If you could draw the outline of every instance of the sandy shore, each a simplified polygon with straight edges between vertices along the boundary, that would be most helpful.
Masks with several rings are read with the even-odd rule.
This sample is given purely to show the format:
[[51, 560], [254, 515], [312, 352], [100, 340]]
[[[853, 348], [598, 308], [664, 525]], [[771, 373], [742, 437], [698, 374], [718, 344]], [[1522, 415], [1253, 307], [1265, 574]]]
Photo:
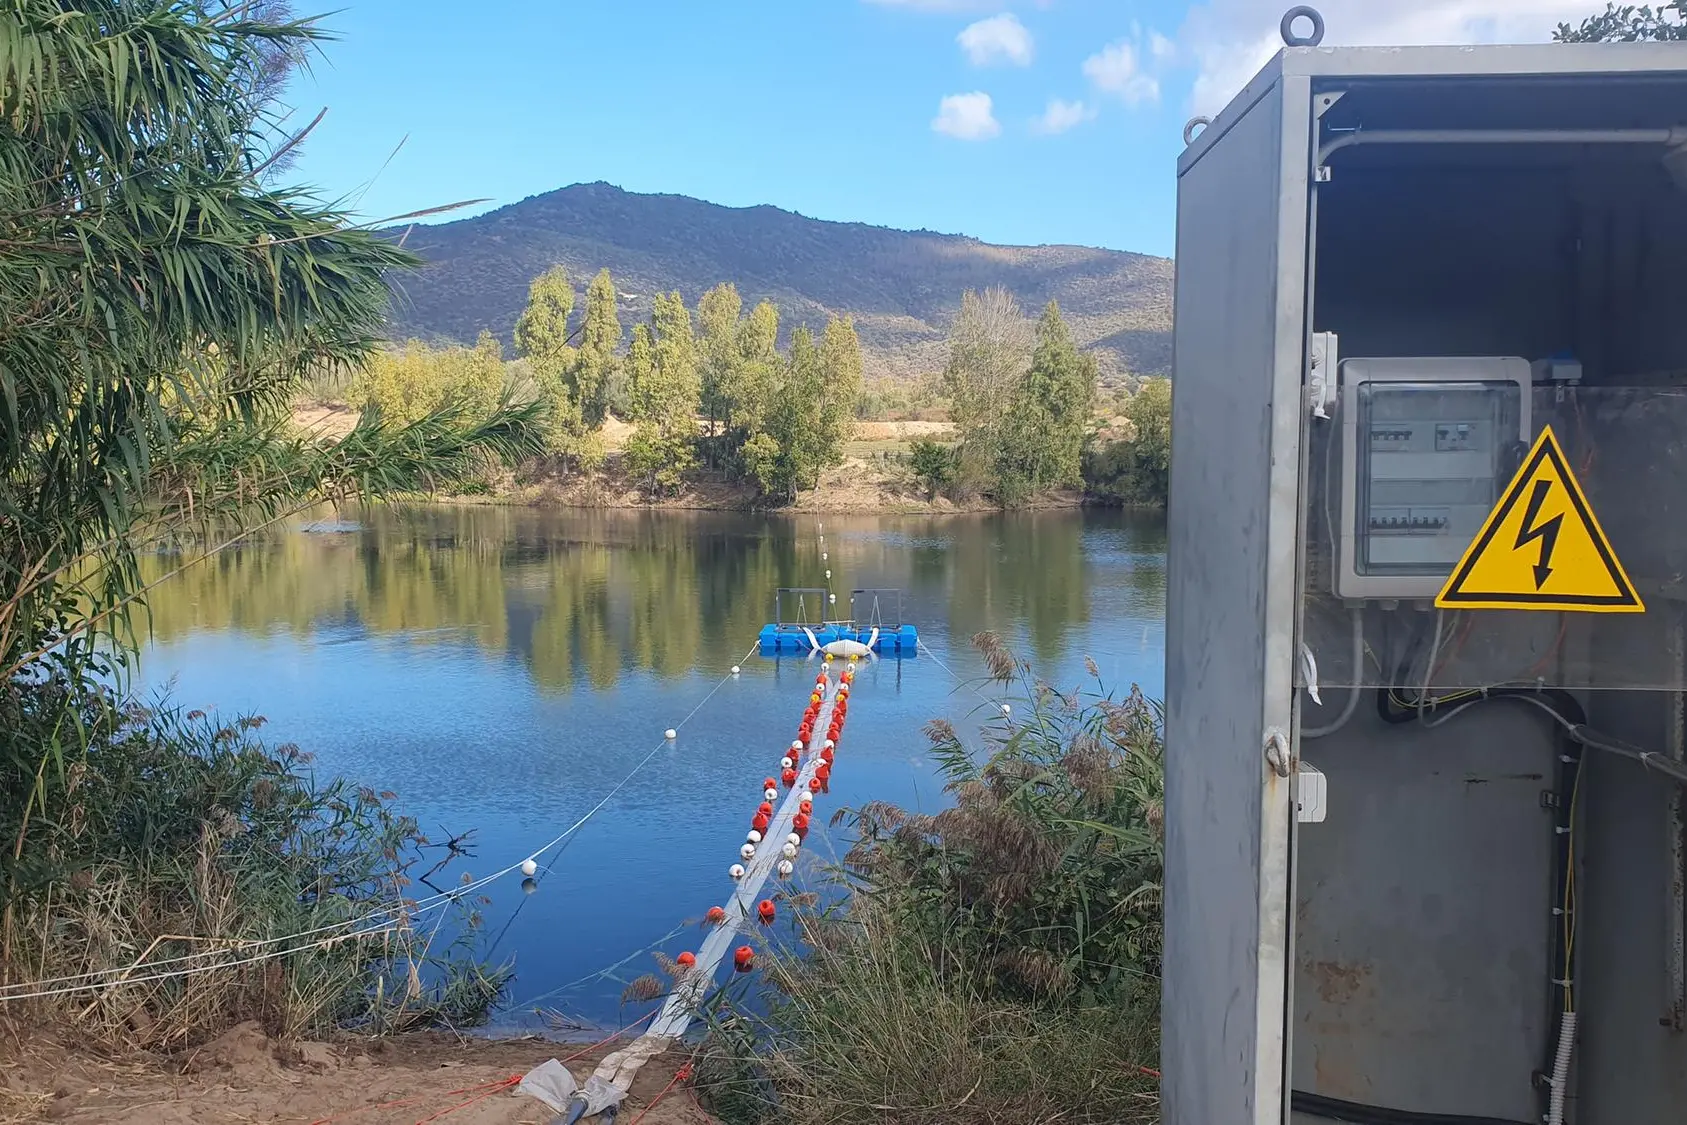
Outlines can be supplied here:
[[[581, 1047], [534, 1038], [484, 1040], [431, 1032], [387, 1039], [280, 1045], [266, 1038], [255, 1024], [243, 1024], [210, 1045], [174, 1056], [145, 1053], [114, 1056], [40, 1037], [17, 1038], [0, 1030], [0, 1122], [122, 1123], [126, 1125], [359, 1125], [546, 1125], [555, 1115], [544, 1103], [514, 1091], [514, 1080], [548, 1058], [563, 1059], [581, 1082], [612, 1046]], [[673, 1081], [685, 1057], [671, 1054], [654, 1061], [641, 1072], [621, 1113], [624, 1122], [642, 1114], [641, 1125], [707, 1125], [714, 1120], [702, 1111], [689, 1088]]]

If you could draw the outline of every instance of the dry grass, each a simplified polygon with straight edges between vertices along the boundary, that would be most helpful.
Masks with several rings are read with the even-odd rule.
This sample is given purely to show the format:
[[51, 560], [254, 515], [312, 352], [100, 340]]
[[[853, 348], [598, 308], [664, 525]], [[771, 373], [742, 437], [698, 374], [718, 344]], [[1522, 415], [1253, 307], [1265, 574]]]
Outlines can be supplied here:
[[703, 1071], [717, 1113], [736, 1123], [794, 1122], [800, 1125], [1019, 1125], [1034, 1122], [1147, 1124], [1158, 1120], [1156, 1082], [1163, 853], [1163, 777], [1159, 709], [1134, 689], [1117, 701], [1096, 678], [1092, 690], [1059, 691], [1037, 680], [996, 635], [974, 637], [993, 678], [1020, 689], [1013, 720], [986, 723], [982, 753], [944, 719], [925, 726], [952, 803], [934, 814], [877, 802], [840, 814], [857, 832], [840, 876], [854, 891], [845, 909], [796, 911], [797, 949], [775, 950], [764, 959], [764, 1008], [739, 1003], [712, 1026]]
[[[710, 1109], [729, 1122], [778, 1122], [791, 1125], [1024, 1125], [1059, 1122], [1071, 1125], [1146, 1125], [1158, 1121], [1156, 1016], [1151, 1007], [1072, 1006], [1058, 1012], [1036, 1002], [1016, 1002], [993, 994], [978, 975], [948, 967], [946, 954], [900, 931], [887, 915], [866, 909], [846, 923], [823, 927], [827, 936], [803, 960], [789, 954], [769, 960], [770, 983], [780, 996], [765, 1026], [742, 1014], [718, 1022], [699, 1056], [696, 1073]], [[754, 1039], [773, 1044], [750, 1063], [742, 1045]]]

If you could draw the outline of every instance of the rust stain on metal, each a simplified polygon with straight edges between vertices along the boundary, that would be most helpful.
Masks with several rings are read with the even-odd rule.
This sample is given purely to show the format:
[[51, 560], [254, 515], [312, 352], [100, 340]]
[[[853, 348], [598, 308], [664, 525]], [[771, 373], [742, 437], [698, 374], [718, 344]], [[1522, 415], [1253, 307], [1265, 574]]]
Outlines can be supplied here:
[[1312, 961], [1307, 966], [1307, 970], [1314, 982], [1321, 1000], [1329, 1004], [1341, 1004], [1353, 999], [1366, 984], [1373, 971], [1373, 967], [1364, 963], [1346, 963], [1334, 961]]

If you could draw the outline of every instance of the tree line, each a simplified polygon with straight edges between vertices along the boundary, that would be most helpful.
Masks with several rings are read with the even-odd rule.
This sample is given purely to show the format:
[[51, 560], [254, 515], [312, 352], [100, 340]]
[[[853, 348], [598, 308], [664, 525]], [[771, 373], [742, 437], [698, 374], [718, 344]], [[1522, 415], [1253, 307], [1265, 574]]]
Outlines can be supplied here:
[[[863, 357], [853, 320], [832, 316], [818, 337], [805, 325], [792, 330], [785, 352], [779, 350], [780, 312], [765, 299], [746, 312], [736, 286], [724, 282], [703, 293], [693, 312], [678, 291], [656, 295], [650, 317], [633, 325], [624, 349], [617, 288], [607, 268], [589, 282], [578, 317], [574, 282], [560, 265], [535, 278], [514, 331], [515, 353], [526, 365], [527, 393], [547, 409], [546, 450], [569, 464], [591, 468], [605, 457], [604, 426], [612, 415], [634, 425], [623, 450], [624, 467], [652, 494], [673, 493], [700, 464], [753, 483], [765, 495], [784, 500], [817, 485], [821, 470], [841, 462], [862, 387]], [[489, 409], [504, 381], [499, 343], [485, 332], [474, 348], [433, 349], [414, 341], [374, 359], [358, 386], [360, 405], [402, 415], [435, 407], [455, 394], [476, 409]]]
[[1050, 301], [1034, 324], [1007, 290], [995, 287], [982, 292], [966, 291], [949, 337], [950, 356], [941, 381], [959, 437], [952, 445], [928, 440], [915, 442], [909, 458], [914, 477], [931, 494], [961, 499], [982, 494], [1009, 508], [1054, 489], [1082, 487], [1089, 496], [1106, 504], [1163, 505], [1169, 466], [1170, 383], [1153, 378], [1115, 404], [1125, 425], [1115, 428], [1099, 412], [1096, 358], [1080, 350], [1056, 302]]

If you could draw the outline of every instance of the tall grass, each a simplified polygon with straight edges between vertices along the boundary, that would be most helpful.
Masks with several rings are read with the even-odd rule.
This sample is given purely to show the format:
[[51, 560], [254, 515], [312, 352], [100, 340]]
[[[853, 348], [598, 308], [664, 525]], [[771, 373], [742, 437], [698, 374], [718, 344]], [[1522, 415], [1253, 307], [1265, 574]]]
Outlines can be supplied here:
[[1090, 668], [1090, 687], [1066, 692], [1039, 681], [990, 634], [975, 638], [997, 679], [1020, 687], [1023, 718], [991, 720], [975, 748], [945, 721], [926, 728], [953, 805], [929, 816], [877, 803], [845, 815], [858, 835], [837, 876], [853, 891], [844, 906], [828, 910], [796, 900], [794, 943], [765, 953], [759, 985], [742, 988], [713, 1013], [695, 1073], [710, 1108], [729, 1123], [793, 1122], [799, 1125], [975, 1125], [1156, 1121], [1163, 800], [1160, 710], [1134, 688], [1117, 699]]
[[[294, 746], [267, 748], [254, 737], [263, 720], [252, 716], [225, 725], [202, 713], [140, 706], [61, 676], [0, 689], [0, 905], [0, 1014], [90, 1037], [169, 1050], [198, 1043], [245, 1019], [257, 1018], [273, 1036], [292, 1037], [349, 1025], [381, 1032], [430, 1022], [481, 1023], [504, 991], [509, 974], [477, 964], [471, 955], [478, 923], [467, 901], [436, 930], [437, 914], [409, 923], [403, 911], [415, 868], [433, 849], [411, 820], [392, 809], [393, 794], [312, 778], [309, 757]], [[39, 762], [31, 777], [17, 763]]]

